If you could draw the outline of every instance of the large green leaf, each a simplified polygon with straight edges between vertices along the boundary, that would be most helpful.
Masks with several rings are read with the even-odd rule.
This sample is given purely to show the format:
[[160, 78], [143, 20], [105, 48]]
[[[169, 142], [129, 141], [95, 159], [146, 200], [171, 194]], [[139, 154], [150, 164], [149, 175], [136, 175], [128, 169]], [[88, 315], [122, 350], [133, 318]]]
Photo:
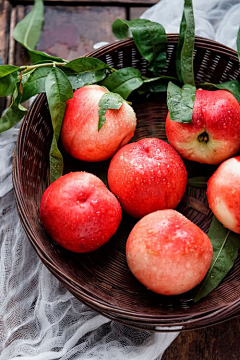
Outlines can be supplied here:
[[61, 176], [63, 172], [63, 159], [57, 145], [61, 129], [65, 111], [66, 106], [66, 102], [73, 96], [73, 91], [70, 83], [67, 77], [61, 69], [54, 67], [48, 75], [46, 79], [45, 86], [48, 103], [53, 127], [53, 138], [49, 155], [50, 161], [50, 179], [51, 183]]
[[167, 103], [171, 121], [176, 121], [182, 123], [189, 123], [192, 121], [193, 109], [195, 98], [196, 87], [186, 84], [181, 88], [169, 81], [167, 92]]
[[181, 22], [180, 26], [179, 39], [176, 54], [176, 70], [179, 80], [185, 84], [195, 85], [194, 77], [193, 58], [195, 35], [195, 27], [194, 16], [193, 11], [192, 0], [184, 0], [184, 8]]
[[166, 76], [161, 76], [159, 77], [152, 78], [146, 79], [144, 80], [142, 85], [139, 89], [138, 92], [139, 94], [150, 93], [166, 92], [167, 90], [168, 85], [169, 81], [174, 81], [178, 82], [178, 79], [174, 78], [176, 77]]
[[19, 71], [11, 73], [10, 74], [5, 76], [0, 79], [0, 97], [5, 97], [13, 94], [16, 87], [17, 83], [19, 80]]
[[52, 56], [43, 52], [35, 50], [32, 50], [28, 49], [28, 52], [30, 56], [31, 62], [34, 64], [39, 63], [54, 62], [63, 63], [66, 61], [58, 57]]
[[44, 20], [44, 6], [42, 0], [35, 0], [34, 5], [31, 11], [25, 16], [23, 20], [18, 23], [15, 28], [13, 33], [14, 39], [27, 49], [33, 50], [35, 47], [40, 37], [43, 24]]
[[239, 27], [237, 35], [237, 48], [239, 63], [240, 61], [240, 27]]
[[71, 84], [73, 89], [75, 90], [82, 87], [86, 85], [89, 85], [97, 83], [105, 79], [106, 75], [106, 69], [101, 69], [103, 70], [98, 70], [87, 72], [85, 72], [77, 74], [66, 72], [68, 78]]
[[213, 248], [213, 259], [210, 267], [206, 276], [200, 285], [197, 289], [194, 298], [195, 303], [207, 295], [216, 288], [228, 273], [232, 267], [238, 255], [238, 251], [240, 248], [240, 235], [232, 232], [226, 228], [214, 217], [211, 224], [208, 234], [212, 244]]
[[52, 68], [50, 67], [41, 67], [43, 68], [38, 68], [34, 70], [36, 71], [31, 72], [27, 79], [25, 81], [25, 77], [23, 77], [23, 91], [22, 102], [37, 94], [44, 92], [45, 92], [45, 82], [48, 75], [51, 72]]
[[90, 57], [82, 57], [84, 58], [79, 58], [71, 61], [66, 64], [62, 69], [67, 75], [69, 80], [71, 83], [74, 90], [84, 86], [92, 84], [97, 83], [105, 79], [107, 72], [109, 68], [109, 65], [98, 59]]
[[96, 58], [90, 57], [81, 57], [83, 58], [78, 58], [71, 61], [67, 63], [64, 67], [70, 69], [75, 73], [85, 73], [94, 71], [99, 70], [105, 69], [109, 69], [109, 65], [100, 60]]
[[110, 92], [106, 92], [101, 98], [98, 105], [99, 105], [99, 117], [98, 130], [100, 130], [106, 121], [105, 114], [108, 109], [120, 109], [120, 108], [122, 105], [124, 100], [119, 94]]
[[44, 6], [42, 0], [35, 0], [34, 5], [31, 11], [24, 18], [24, 19], [17, 24], [14, 30], [13, 36], [15, 40], [19, 42], [21, 45], [27, 49], [32, 63], [43, 62], [47, 61], [60, 62], [64, 62], [64, 60], [58, 57], [52, 56], [40, 51], [34, 50], [35, 47], [40, 37], [43, 24], [44, 20]]
[[102, 85], [106, 87], [109, 91], [116, 93], [117, 93], [122, 96], [122, 98], [126, 100], [133, 90], [134, 90], [140, 87], [143, 83], [141, 72], [137, 69], [131, 67], [127, 67], [122, 69], [118, 70], [107, 77], [102, 83]]
[[[8, 65], [0, 65], [0, 78], [2, 78], [12, 73], [17, 72], [20, 68], [18, 66]], [[1, 79], [0, 81], [1, 83]]]
[[167, 38], [164, 27], [161, 24], [149, 21], [144, 19], [126, 20], [117, 19], [113, 24], [112, 27], [113, 32], [116, 37], [121, 39], [129, 36], [128, 32], [128, 28], [131, 30], [134, 41], [142, 57], [149, 61], [149, 68], [153, 73], [157, 75], [165, 68], [166, 64], [166, 60]]
[[10, 106], [4, 114], [0, 119], [0, 132], [3, 132], [9, 129], [15, 125], [23, 118], [27, 111], [20, 103], [21, 101], [21, 94], [18, 88], [15, 84], [15, 90], [13, 94], [12, 102]]

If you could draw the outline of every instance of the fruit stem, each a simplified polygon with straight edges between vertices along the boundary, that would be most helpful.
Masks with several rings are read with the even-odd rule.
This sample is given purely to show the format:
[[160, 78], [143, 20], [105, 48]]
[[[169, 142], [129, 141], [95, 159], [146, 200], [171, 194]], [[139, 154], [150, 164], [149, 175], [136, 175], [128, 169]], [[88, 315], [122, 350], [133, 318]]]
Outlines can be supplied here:
[[204, 142], [207, 143], [209, 141], [209, 137], [207, 133], [205, 132], [201, 133], [198, 137], [198, 141], [200, 142]]

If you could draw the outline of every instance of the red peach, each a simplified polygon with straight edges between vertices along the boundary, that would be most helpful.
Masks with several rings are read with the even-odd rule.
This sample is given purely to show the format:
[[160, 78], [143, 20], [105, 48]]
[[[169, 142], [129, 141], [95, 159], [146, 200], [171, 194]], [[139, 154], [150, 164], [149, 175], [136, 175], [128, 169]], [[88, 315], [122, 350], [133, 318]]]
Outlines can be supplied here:
[[92, 251], [98, 248], [107, 242], [113, 235], [116, 231], [120, 223], [122, 214], [121, 208], [119, 203], [115, 196], [109, 191], [101, 180], [94, 175], [84, 172], [73, 172], [61, 177], [54, 182], [47, 188], [42, 197], [40, 205], [40, 218], [44, 227], [49, 234], [55, 241], [68, 250], [80, 253]]
[[128, 144], [117, 152], [111, 161], [108, 172], [108, 181], [110, 189], [118, 198], [124, 210], [129, 214], [137, 218], [139, 218], [154, 211], [169, 208], [175, 208], [180, 201], [185, 191], [187, 182], [187, 172], [182, 160], [175, 150], [168, 144], [160, 139], [152, 138], [146, 138], [134, 143]]
[[84, 161], [95, 162], [105, 160], [109, 158], [122, 146], [128, 143], [134, 134], [136, 126], [136, 116], [131, 106], [124, 101], [119, 110], [107, 110], [105, 115], [106, 121], [98, 132], [98, 123], [99, 119], [98, 112], [99, 108], [98, 104], [100, 99], [107, 90], [99, 85], [87, 85], [75, 91], [72, 99], [68, 100], [61, 133], [61, 141], [66, 151], [76, 158]]
[[128, 238], [126, 246], [126, 253], [128, 266], [135, 277], [144, 285], [149, 289], [159, 294], [166, 295], [175, 295], [183, 293], [190, 290], [200, 283], [206, 274], [212, 260], [213, 252], [211, 243], [207, 235], [197, 226], [181, 214], [173, 210], [162, 210], [150, 214], [141, 219], [133, 228]]
[[202, 163], [213, 164], [219, 164], [224, 160], [236, 154], [240, 149], [240, 107], [238, 102], [234, 96], [229, 92], [224, 90], [211, 91], [207, 91], [199, 89], [196, 93], [193, 112], [192, 122], [188, 124], [171, 121], [168, 113], [166, 121], [166, 133], [169, 142], [180, 154], [184, 158]]
[[240, 234], [240, 156], [238, 156], [227, 160], [220, 165], [209, 180], [207, 186], [207, 195], [209, 206], [213, 213], [222, 224], [227, 228], [239, 234]]

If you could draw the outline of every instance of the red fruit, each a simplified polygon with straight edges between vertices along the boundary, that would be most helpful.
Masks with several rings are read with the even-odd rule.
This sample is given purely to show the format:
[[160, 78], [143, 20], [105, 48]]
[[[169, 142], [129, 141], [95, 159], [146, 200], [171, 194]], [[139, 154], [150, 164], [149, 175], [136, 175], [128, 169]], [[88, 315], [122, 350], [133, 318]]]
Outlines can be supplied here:
[[118, 201], [113, 194], [109, 191], [101, 180], [94, 175], [84, 172], [73, 172], [61, 177], [50, 185], [43, 194], [40, 205], [40, 218], [45, 229], [55, 241], [68, 250], [80, 253], [92, 251], [98, 248], [107, 242], [113, 235], [116, 231], [120, 223], [122, 213], [120, 205]]
[[161, 140], [153, 138], [146, 138], [134, 143], [128, 144], [117, 152], [111, 161], [108, 172], [108, 182], [110, 189], [118, 198], [124, 210], [129, 214], [137, 218], [139, 218], [154, 211], [169, 208], [175, 208], [180, 201], [184, 193], [187, 182], [187, 173], [182, 160], [175, 150], [168, 144]]
[[234, 96], [229, 92], [224, 90], [213, 91], [197, 90], [194, 105], [192, 122], [189, 124], [183, 124], [175, 121], [171, 121], [168, 113], [166, 121], [166, 132], [169, 143], [186, 159], [209, 164], [218, 164], [224, 160], [236, 154], [240, 149], [240, 107], [238, 102]]
[[211, 263], [213, 254], [211, 242], [206, 234], [197, 226], [181, 214], [173, 210], [162, 210], [150, 214], [141, 219], [134, 227], [129, 236], [126, 246], [126, 253], [128, 265], [134, 276], [144, 285], [149, 289], [157, 293], [164, 295], [175, 295], [183, 293], [193, 288], [201, 282], [205, 275]]
[[74, 157], [81, 160], [93, 162], [105, 160], [109, 158], [122, 146], [128, 143], [134, 134], [136, 126], [136, 116], [131, 106], [124, 101], [119, 110], [107, 110], [105, 115], [106, 121], [99, 132], [98, 127], [99, 117], [98, 112], [99, 108], [98, 104], [100, 99], [107, 90], [99, 85], [87, 85], [75, 91], [72, 99], [68, 100], [61, 133], [61, 138], [64, 148], [68, 152]]
[[208, 182], [207, 189], [207, 195], [209, 206], [213, 213], [222, 224], [227, 228], [235, 232], [240, 234], [240, 156], [238, 156], [227, 160], [221, 164], [211, 177]]

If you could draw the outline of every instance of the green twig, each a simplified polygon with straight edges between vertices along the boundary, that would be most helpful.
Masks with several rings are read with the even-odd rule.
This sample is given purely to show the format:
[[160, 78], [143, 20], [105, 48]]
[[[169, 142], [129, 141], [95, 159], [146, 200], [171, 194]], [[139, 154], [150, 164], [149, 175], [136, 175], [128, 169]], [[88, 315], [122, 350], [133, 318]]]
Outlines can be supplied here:
[[33, 65], [30, 65], [20, 66], [20, 70], [25, 71], [26, 69], [26, 71], [38, 68], [47, 67], [63, 66], [67, 64], [67, 62], [63, 62], [59, 63], [57, 62], [53, 62], [51, 63], [45, 63]]

